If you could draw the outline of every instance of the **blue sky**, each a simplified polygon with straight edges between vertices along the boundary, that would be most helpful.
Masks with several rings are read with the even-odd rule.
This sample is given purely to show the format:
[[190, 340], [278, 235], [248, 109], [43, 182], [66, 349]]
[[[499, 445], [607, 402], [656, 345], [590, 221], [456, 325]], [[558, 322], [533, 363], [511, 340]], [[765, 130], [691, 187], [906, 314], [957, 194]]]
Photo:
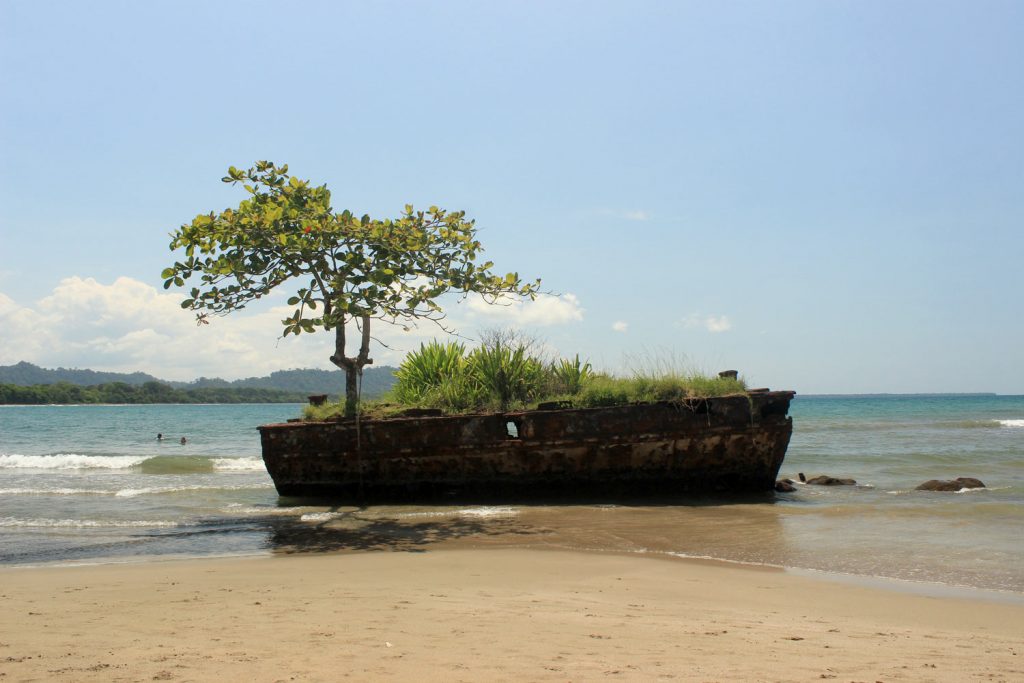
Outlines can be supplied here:
[[[518, 325], [564, 355], [579, 352], [601, 369], [623, 372], [654, 359], [710, 370], [737, 368], [752, 384], [807, 392], [1024, 391], [1024, 308], [1021, 304], [1024, 206], [1024, 4], [1017, 2], [365, 2], [58, 2], [6, 0], [0, 12], [0, 361], [143, 371], [171, 379], [249, 376], [287, 367], [329, 367], [326, 335], [279, 341], [282, 300], [200, 329], [160, 287], [159, 272], [172, 261], [167, 234], [196, 214], [237, 204], [242, 193], [218, 182], [227, 167], [269, 158], [332, 190], [336, 209], [396, 216], [406, 202], [468, 211], [496, 268], [540, 278], [562, 298], [491, 311], [467, 304], [450, 309], [452, 324], [471, 338], [487, 327]], [[408, 334], [380, 331], [393, 348], [374, 351], [378, 363], [393, 362], [435, 331], [426, 326]]]

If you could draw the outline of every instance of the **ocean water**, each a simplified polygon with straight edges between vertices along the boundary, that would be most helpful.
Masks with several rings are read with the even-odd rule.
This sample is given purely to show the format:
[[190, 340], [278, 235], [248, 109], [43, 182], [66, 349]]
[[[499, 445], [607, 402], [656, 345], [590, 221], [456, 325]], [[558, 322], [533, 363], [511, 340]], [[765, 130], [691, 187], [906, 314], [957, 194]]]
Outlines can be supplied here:
[[[258, 424], [282, 421], [299, 413], [298, 405], [0, 406], [0, 564], [104, 562], [141, 558], [319, 551], [418, 551], [439, 546], [521, 546], [698, 557], [852, 575], [1024, 593], [1024, 396], [889, 396], [885, 397], [798, 397], [791, 406], [795, 432], [779, 477], [822, 474], [857, 479], [856, 487], [799, 486], [795, 493], [733, 498], [692, 498], [668, 504], [341, 507], [278, 497], [260, 459]], [[948, 493], [914, 491], [923, 480], [974, 476], [987, 484], [985, 489]]]

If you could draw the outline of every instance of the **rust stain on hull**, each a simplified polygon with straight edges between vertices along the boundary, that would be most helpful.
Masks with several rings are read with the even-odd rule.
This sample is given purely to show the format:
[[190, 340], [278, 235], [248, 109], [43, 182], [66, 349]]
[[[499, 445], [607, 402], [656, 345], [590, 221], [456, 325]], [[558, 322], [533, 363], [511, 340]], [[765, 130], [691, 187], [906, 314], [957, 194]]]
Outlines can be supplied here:
[[406, 417], [376, 420], [296, 423], [260, 426], [264, 461], [280, 495], [326, 497], [342, 502], [375, 503], [450, 500], [483, 501], [542, 499], [620, 499], [697, 492], [752, 492], [772, 490], [793, 429], [788, 410], [793, 391], [755, 393], [673, 403], [638, 404], [603, 408], [541, 410], [499, 414]]

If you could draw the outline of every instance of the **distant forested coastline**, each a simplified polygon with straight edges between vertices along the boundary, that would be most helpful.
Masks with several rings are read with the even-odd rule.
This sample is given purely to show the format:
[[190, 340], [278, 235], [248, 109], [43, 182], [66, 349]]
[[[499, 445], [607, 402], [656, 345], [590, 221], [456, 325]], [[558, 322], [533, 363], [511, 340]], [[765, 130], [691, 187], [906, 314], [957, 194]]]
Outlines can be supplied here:
[[140, 385], [131, 385], [121, 382], [84, 386], [63, 382], [42, 385], [24, 386], [9, 384], [0, 384], [0, 404], [15, 405], [85, 404], [232, 403], [299, 403], [307, 401], [307, 396], [301, 393], [257, 388], [220, 388], [178, 389], [162, 383], [150, 381]]
[[[281, 370], [264, 377], [253, 377], [231, 381], [215, 378], [200, 378], [191, 382], [177, 382], [162, 380], [141, 372], [131, 373], [100, 372], [86, 369], [45, 369], [26, 362], [0, 367], [0, 404], [38, 405], [51, 404], [140, 403], [233, 403], [306, 402], [309, 395], [327, 394], [334, 400], [344, 389], [343, 372], [313, 369]], [[365, 398], [376, 398], [388, 390], [394, 382], [394, 367], [383, 366], [364, 369], [362, 393]]]

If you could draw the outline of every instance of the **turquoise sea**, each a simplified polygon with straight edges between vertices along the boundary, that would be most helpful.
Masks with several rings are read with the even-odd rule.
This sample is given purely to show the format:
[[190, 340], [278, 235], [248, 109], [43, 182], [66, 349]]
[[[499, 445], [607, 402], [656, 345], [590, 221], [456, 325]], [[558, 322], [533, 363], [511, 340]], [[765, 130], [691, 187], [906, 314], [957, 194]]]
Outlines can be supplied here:
[[[260, 459], [258, 424], [282, 421], [299, 413], [299, 405], [0, 406], [0, 564], [23, 565], [316, 550], [422, 550], [437, 544], [525, 546], [702, 557], [807, 570], [1024, 593], [1024, 396], [797, 397], [793, 404], [794, 435], [780, 476], [826, 474], [857, 479], [854, 487], [799, 486], [797, 492], [732, 499], [688, 499], [672, 505], [564, 505], [334, 507], [278, 497]], [[987, 488], [956, 493], [918, 492], [913, 487], [927, 479], [979, 477]]]

